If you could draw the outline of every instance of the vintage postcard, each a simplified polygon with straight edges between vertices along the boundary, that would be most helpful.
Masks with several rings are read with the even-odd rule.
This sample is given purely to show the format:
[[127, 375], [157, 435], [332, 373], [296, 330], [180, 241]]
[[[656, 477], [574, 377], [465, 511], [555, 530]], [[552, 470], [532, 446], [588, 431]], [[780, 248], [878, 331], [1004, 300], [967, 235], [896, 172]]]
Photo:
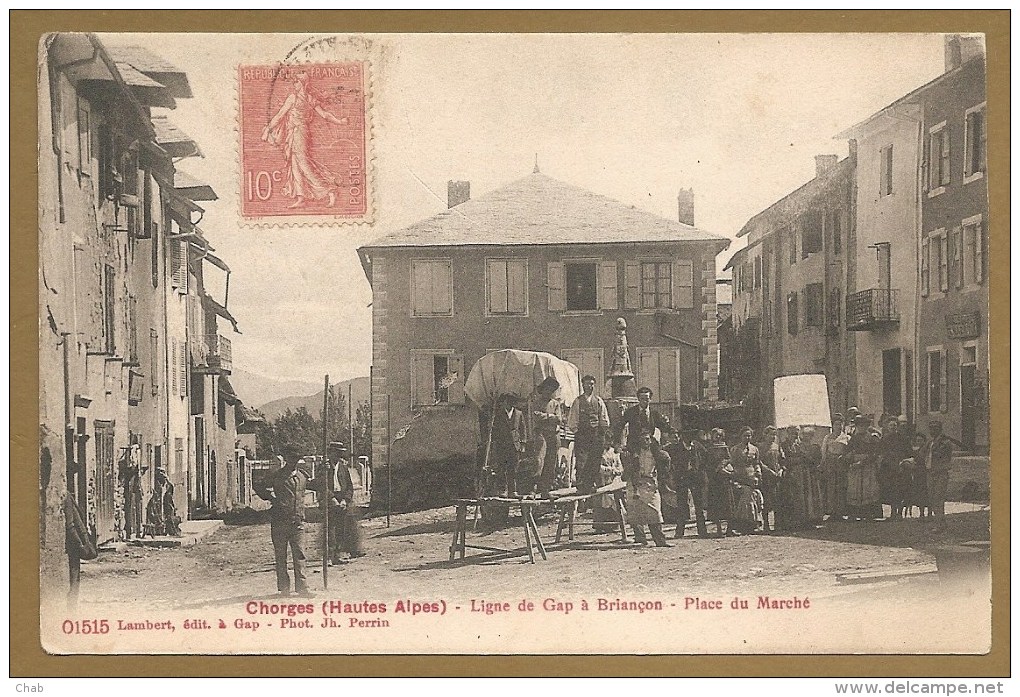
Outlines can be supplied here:
[[49, 33], [38, 45], [40, 532], [41, 641], [50, 654], [981, 654], [991, 649], [990, 446], [1000, 425], [990, 411], [989, 304], [997, 220], [989, 214], [989, 131], [984, 34], [375, 34]]

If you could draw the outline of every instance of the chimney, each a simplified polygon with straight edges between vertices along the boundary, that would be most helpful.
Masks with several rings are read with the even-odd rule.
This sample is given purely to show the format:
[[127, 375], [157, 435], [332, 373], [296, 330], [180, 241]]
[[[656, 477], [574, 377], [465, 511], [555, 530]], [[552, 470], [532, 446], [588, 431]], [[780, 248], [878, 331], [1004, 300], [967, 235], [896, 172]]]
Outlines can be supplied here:
[[966, 62], [984, 55], [984, 48], [983, 37], [979, 35], [948, 34], [944, 38], [944, 47], [945, 73], [960, 67]]
[[678, 198], [678, 218], [679, 222], [693, 227], [695, 225], [694, 218], [694, 192], [693, 188], [685, 189], [679, 189]]
[[470, 181], [460, 181], [448, 180], [448, 208], [452, 208], [466, 202], [470, 199]]
[[834, 168], [838, 162], [838, 155], [831, 154], [815, 155], [816, 169], [816, 178], [821, 177]]

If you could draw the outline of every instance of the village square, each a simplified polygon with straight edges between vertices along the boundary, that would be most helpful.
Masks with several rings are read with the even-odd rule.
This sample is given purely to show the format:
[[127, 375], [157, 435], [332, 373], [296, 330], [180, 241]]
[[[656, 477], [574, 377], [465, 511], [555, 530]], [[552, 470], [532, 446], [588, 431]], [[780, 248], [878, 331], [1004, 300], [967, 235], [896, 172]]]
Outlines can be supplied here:
[[[176, 108], [210, 99], [208, 67], [190, 74], [154, 47], [85, 33], [49, 35], [40, 62], [40, 580], [45, 603], [82, 617], [113, 617], [116, 631], [150, 631], [166, 611], [205, 629], [221, 609], [321, 606], [327, 617], [285, 617], [279, 628], [330, 628], [329, 602], [490, 616], [531, 605], [567, 615], [583, 604], [611, 614], [736, 609], [795, 612], [823, 604], [880, 625], [885, 609], [944, 597], [980, 606], [989, 589], [989, 505], [988, 224], [984, 44], [980, 35], [939, 36], [938, 72], [853, 122], [831, 113], [833, 150], [807, 157], [809, 173], [725, 230], [712, 230], [700, 213], [726, 207], [686, 182], [669, 182], [672, 213], [664, 216], [557, 176], [557, 158], [534, 153], [513, 172], [486, 172], [484, 187], [458, 176], [429, 189], [428, 212], [387, 218], [386, 132], [374, 110], [373, 54], [332, 62], [318, 54], [303, 65], [241, 64], [226, 77], [237, 94], [235, 191], [193, 174], [222, 153], [210, 131], [192, 136], [174, 120]], [[271, 266], [307, 224], [357, 230], [348, 248], [326, 243], [290, 265]], [[391, 616], [354, 609], [342, 626], [365, 631], [390, 629]], [[326, 322], [317, 308], [323, 301], [358, 323]], [[326, 279], [315, 275], [321, 256], [344, 256]], [[242, 616], [236, 629], [256, 631], [259, 618]], [[230, 226], [245, 230], [244, 244], [219, 231]]]

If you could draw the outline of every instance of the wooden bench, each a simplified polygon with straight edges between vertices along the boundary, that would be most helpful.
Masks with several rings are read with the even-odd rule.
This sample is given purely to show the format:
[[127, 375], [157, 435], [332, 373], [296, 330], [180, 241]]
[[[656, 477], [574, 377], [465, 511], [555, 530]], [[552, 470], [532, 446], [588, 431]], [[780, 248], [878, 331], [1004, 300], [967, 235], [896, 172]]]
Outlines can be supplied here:
[[617, 526], [618, 524], [622, 542], [628, 542], [624, 510], [622, 503], [626, 490], [626, 484], [621, 480], [597, 489], [594, 493], [582, 494], [576, 493], [576, 489], [560, 490], [565, 494], [551, 499], [559, 514], [558, 526], [554, 542], [561, 543], [563, 530], [567, 530], [568, 541], [574, 541], [574, 527], [579, 524], [588, 525], [603, 525], [607, 523], [585, 522], [577, 522], [578, 504], [598, 496], [607, 495], [613, 495], [616, 500]]

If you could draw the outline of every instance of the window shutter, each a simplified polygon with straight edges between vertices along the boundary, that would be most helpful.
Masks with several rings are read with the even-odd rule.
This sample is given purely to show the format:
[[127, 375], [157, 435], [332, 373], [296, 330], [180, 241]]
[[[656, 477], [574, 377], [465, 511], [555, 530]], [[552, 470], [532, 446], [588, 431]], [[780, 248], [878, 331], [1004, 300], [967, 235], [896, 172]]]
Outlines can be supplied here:
[[79, 166], [82, 173], [87, 175], [91, 174], [91, 130], [90, 125], [91, 119], [89, 102], [79, 96], [77, 101], [78, 117], [78, 132]]
[[170, 353], [170, 375], [171, 393], [176, 395], [178, 392], [178, 378], [177, 365], [178, 343], [175, 337], [171, 340]]
[[565, 275], [565, 264], [562, 262], [548, 262], [547, 271], [548, 309], [551, 311], [564, 311], [566, 308]]
[[940, 251], [939, 255], [940, 269], [939, 275], [940, 289], [942, 291], [948, 290], [949, 281], [948, 280], [948, 265], [949, 261], [948, 248], [948, 236], [943, 232], [939, 238], [939, 247]]
[[412, 315], [427, 315], [432, 313], [431, 298], [431, 289], [430, 268], [428, 264], [412, 261], [411, 265], [412, 269], [412, 286], [411, 290], [412, 306]]
[[949, 127], [942, 129], [942, 162], [939, 168], [940, 177], [939, 184], [944, 186], [950, 183], [950, 132]]
[[660, 349], [659, 354], [659, 390], [656, 401], [663, 403], [674, 403], [678, 401], [679, 389], [679, 349]]
[[693, 286], [693, 261], [688, 259], [674, 261], [673, 268], [673, 307], [679, 309], [689, 309], [694, 307]]
[[641, 301], [641, 276], [640, 263], [636, 261], [625, 261], [625, 276], [624, 309], [640, 309]]
[[150, 338], [149, 346], [150, 356], [150, 378], [151, 392], [153, 396], [158, 395], [159, 357], [159, 343], [158, 339], [159, 335], [155, 329], [150, 329], [149, 339]]
[[189, 380], [188, 369], [188, 353], [185, 346], [183, 345], [179, 347], [178, 356], [179, 365], [177, 366], [178, 374], [178, 382], [180, 390], [179, 395], [184, 398], [188, 395], [188, 384]]
[[978, 223], [974, 227], [975, 243], [974, 276], [975, 283], [981, 283], [984, 279], [984, 248], [986, 237], [984, 233], [985, 228], [983, 221]]
[[599, 309], [618, 309], [619, 305], [618, 292], [618, 279], [617, 262], [613, 261], [604, 261], [599, 263], [599, 283], [600, 287], [599, 296]]
[[434, 360], [432, 354], [422, 354], [414, 353], [411, 358], [411, 389], [412, 407], [433, 405], [435, 401], [434, 368]]
[[504, 260], [487, 260], [487, 284], [488, 308], [490, 313], [502, 314], [508, 311], [509, 263]]
[[654, 392], [653, 401], [658, 401], [660, 396], [660, 376], [659, 355], [657, 351], [653, 349], [638, 349], [638, 369], [636, 381], [639, 387], [650, 387]]
[[940, 409], [943, 413], [948, 411], [947, 402], [947, 352], [945, 348], [940, 351], [940, 362], [941, 372], [939, 378], [940, 382], [939, 386], [940, 392]]
[[507, 311], [516, 314], [527, 314], [527, 292], [528, 278], [526, 261], [521, 259], [507, 261], [508, 304]]
[[452, 312], [452, 262], [446, 261], [438, 261], [428, 265], [431, 270], [431, 313], [448, 315]]
[[930, 271], [930, 238], [926, 238], [922, 241], [921, 258], [921, 271], [920, 275], [921, 287], [921, 295], [925, 297], [929, 295]]
[[464, 381], [465, 383], [464, 359], [462, 355], [449, 356], [448, 363], [448, 372], [456, 374], [457, 378], [448, 388], [448, 399], [450, 404], [455, 404], [460, 405], [465, 403]]
[[956, 287], [961, 288], [964, 284], [964, 269], [963, 250], [964, 244], [962, 227], [957, 226], [952, 232], [953, 273]]

